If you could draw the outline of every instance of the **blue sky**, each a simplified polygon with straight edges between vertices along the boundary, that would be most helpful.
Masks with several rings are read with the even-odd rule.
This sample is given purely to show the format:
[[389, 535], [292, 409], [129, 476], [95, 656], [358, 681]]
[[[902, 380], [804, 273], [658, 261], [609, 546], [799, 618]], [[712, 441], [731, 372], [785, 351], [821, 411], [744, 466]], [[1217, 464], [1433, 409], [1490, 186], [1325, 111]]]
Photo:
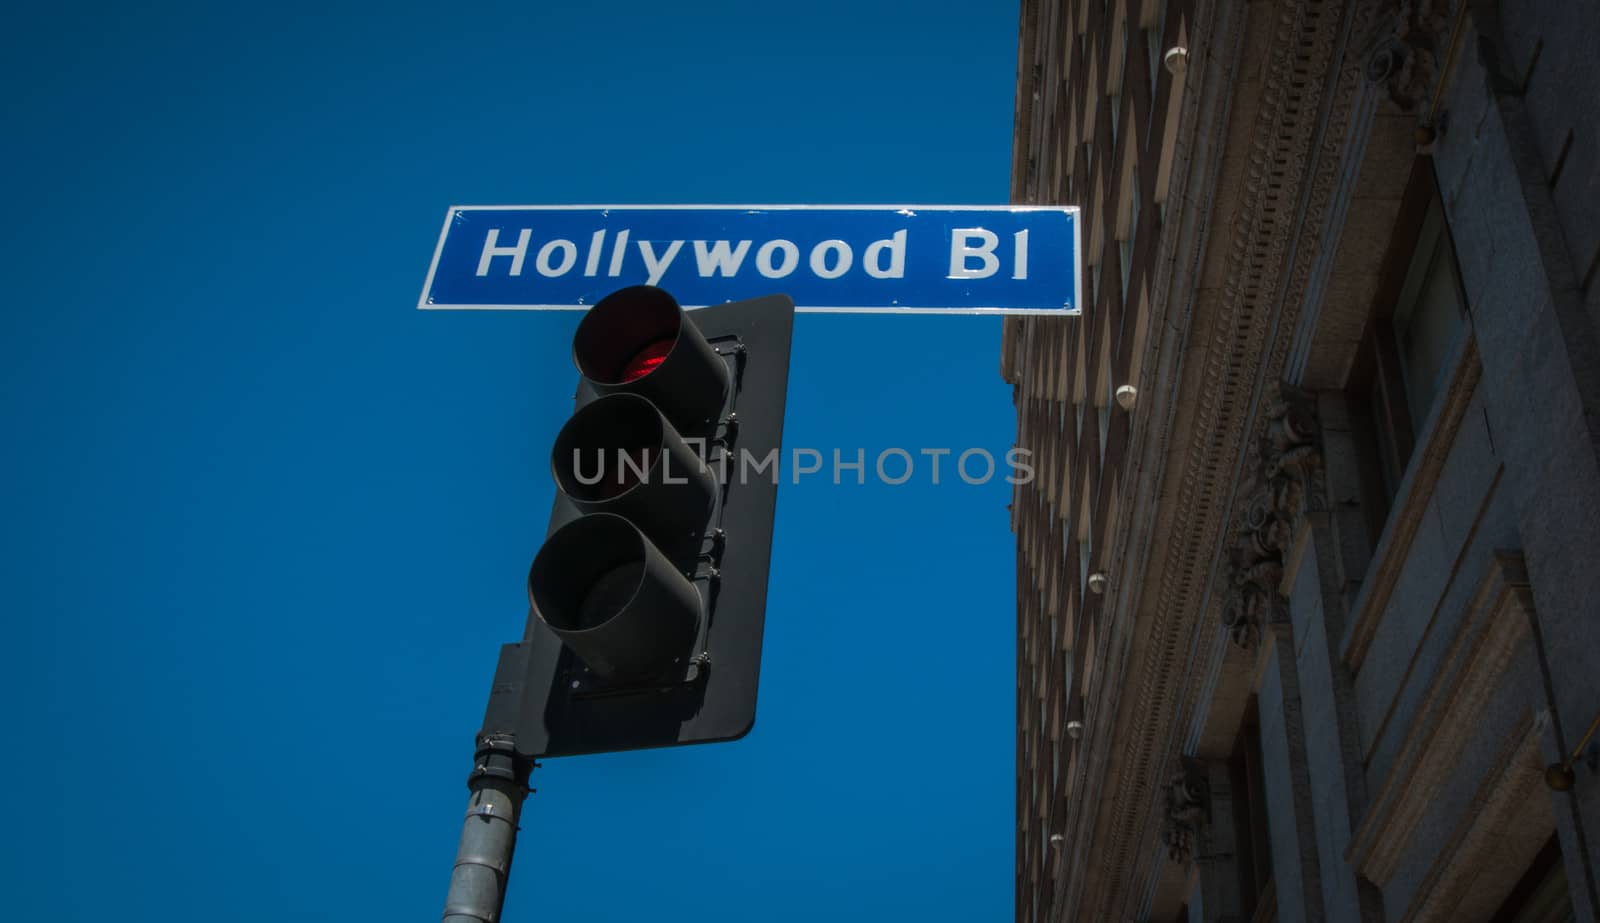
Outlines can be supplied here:
[[[570, 409], [572, 313], [420, 313], [413, 308], [446, 206], [457, 203], [1003, 203], [1007, 198], [1017, 13], [1015, 3], [856, 3], [800, 4], [556, 4], [87, 7], [12, 11], [0, 47], [6, 296], [0, 316], [0, 576], [7, 747], [0, 768], [0, 878], [16, 919], [260, 921], [435, 918], [441, 907], [466, 795], [464, 781], [497, 650], [523, 630], [523, 579], [550, 510], [549, 444]], [[738, 743], [549, 761], [535, 776], [506, 908], [507, 921], [1000, 920], [1012, 918], [1015, 572], [1003, 481], [970, 487], [947, 477], [895, 487], [809, 479], [780, 491], [757, 727]], [[1015, 435], [1009, 388], [998, 377], [998, 317], [807, 316], [797, 318], [785, 442], [818, 448], [983, 447], [1001, 456]]]

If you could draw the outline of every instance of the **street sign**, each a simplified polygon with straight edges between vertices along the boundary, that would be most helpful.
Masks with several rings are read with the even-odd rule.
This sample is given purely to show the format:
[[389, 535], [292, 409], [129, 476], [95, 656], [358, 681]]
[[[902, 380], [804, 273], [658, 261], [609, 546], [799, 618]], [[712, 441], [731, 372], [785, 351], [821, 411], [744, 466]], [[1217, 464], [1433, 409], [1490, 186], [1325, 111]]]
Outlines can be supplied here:
[[626, 285], [645, 284], [667, 288], [685, 307], [700, 307], [781, 292], [793, 299], [799, 312], [1077, 315], [1082, 308], [1078, 208], [1061, 206], [677, 206], [454, 206], [447, 213], [418, 309], [586, 310], [606, 294]]

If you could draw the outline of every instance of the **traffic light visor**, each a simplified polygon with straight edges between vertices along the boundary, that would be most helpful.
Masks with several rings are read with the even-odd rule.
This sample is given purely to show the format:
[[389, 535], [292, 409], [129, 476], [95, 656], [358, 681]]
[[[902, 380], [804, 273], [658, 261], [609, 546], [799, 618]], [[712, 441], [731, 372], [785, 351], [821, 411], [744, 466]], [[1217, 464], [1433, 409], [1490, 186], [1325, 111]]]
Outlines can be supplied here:
[[599, 399], [579, 410], [564, 426], [556, 438], [552, 454], [553, 475], [561, 491], [576, 500], [595, 502], [612, 499], [633, 489], [649, 477], [664, 449], [667, 425], [653, 405], [635, 395], [619, 394]]
[[728, 366], [670, 294], [652, 286], [631, 286], [605, 297], [587, 312], [573, 337], [574, 364], [598, 393], [636, 393], [652, 401], [681, 431], [718, 416], [731, 386]]
[[685, 323], [682, 309], [666, 291], [648, 286], [632, 286], [607, 296], [587, 312], [575, 334], [574, 357], [580, 373], [596, 384], [617, 385], [635, 381], [654, 372], [675, 349]]
[[552, 534], [534, 559], [528, 578], [528, 596], [535, 613], [596, 674], [605, 678], [637, 678], [657, 673], [685, 657], [698, 631], [701, 607], [698, 592], [644, 534], [625, 518], [604, 512], [575, 519]]
[[582, 407], [561, 430], [554, 443], [551, 465], [558, 487], [583, 513], [613, 513], [627, 518], [669, 553], [683, 539], [702, 534], [712, 513], [718, 486], [709, 468], [651, 402], [637, 394], [619, 393], [604, 396]]

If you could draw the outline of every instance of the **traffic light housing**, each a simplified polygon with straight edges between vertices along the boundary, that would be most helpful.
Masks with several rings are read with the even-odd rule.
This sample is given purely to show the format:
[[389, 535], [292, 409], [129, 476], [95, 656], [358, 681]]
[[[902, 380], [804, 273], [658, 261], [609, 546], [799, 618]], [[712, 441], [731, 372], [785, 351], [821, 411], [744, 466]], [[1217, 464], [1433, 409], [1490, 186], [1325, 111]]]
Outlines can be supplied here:
[[482, 733], [514, 735], [520, 756], [556, 756], [735, 739], [747, 733], [754, 720], [794, 308], [782, 295], [686, 311], [663, 289], [636, 285], [609, 295], [588, 311], [573, 337], [573, 360], [580, 374], [575, 411], [554, 439], [549, 465], [557, 488], [547, 534], [528, 571], [529, 618], [523, 642], [503, 647]]

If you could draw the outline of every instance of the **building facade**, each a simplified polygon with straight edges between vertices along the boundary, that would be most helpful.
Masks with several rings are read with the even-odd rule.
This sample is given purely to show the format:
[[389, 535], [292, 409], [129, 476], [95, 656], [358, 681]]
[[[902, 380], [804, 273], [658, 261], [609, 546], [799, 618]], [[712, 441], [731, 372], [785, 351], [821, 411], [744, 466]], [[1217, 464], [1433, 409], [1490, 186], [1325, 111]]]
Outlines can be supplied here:
[[1599, 921], [1600, 785], [1593, 731], [1600, 718], [1600, 278], [1600, 4], [1583, 0], [1022, 0], [1012, 198], [1082, 207], [1086, 304], [1080, 318], [1007, 317], [1000, 371], [1015, 387], [1019, 446], [1032, 450], [1037, 476], [1012, 498], [1018, 549], [1017, 919], [1028, 921]]

